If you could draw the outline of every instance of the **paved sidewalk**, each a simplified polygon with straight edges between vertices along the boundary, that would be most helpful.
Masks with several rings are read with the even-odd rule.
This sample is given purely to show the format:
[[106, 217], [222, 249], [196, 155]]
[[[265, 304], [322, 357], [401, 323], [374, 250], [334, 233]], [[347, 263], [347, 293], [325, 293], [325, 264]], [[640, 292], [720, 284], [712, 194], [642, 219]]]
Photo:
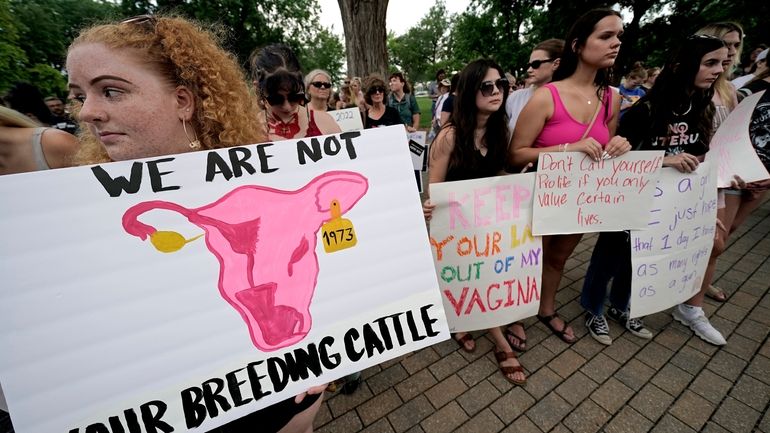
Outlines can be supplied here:
[[498, 371], [487, 336], [476, 333], [478, 350], [468, 355], [450, 340], [366, 370], [362, 386], [352, 396], [329, 394], [316, 421], [316, 432], [387, 432], [404, 433], [477, 432], [665, 432], [770, 432], [770, 200], [766, 201], [731, 239], [729, 247], [718, 262], [716, 285], [727, 291], [729, 299], [724, 305], [707, 299], [706, 311], [714, 325], [723, 332], [729, 343], [721, 349], [707, 344], [664, 312], [647, 317], [644, 322], [655, 334], [653, 340], [641, 340], [610, 321], [613, 345], [604, 347], [587, 335], [578, 298], [596, 235], [586, 236], [568, 262], [558, 299], [559, 313], [569, 321], [580, 339], [572, 346], [565, 344], [534, 319], [526, 320], [529, 350], [519, 357], [529, 374], [526, 387], [514, 387]]

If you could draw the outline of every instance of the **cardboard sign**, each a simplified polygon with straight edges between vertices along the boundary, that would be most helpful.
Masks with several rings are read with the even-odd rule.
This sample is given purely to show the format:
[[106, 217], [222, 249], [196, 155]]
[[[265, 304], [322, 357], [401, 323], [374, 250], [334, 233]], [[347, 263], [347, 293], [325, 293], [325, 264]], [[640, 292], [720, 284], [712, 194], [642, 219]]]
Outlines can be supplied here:
[[764, 180], [770, 178], [770, 175], [758, 157], [750, 139], [749, 127], [754, 109], [765, 91], [762, 91], [751, 95], [743, 100], [720, 125], [711, 140], [709, 150], [705, 159], [717, 165], [718, 177], [718, 187], [723, 188], [730, 187], [735, 175], [740, 176], [744, 181], [749, 182]]
[[360, 109], [356, 107], [341, 109], [328, 112], [339, 126], [343, 132], [354, 131], [359, 131], [364, 129]]
[[717, 199], [716, 170], [712, 163], [703, 162], [694, 173], [684, 174], [673, 168], [663, 169], [655, 190], [655, 197], [652, 208], [648, 210], [648, 230], [631, 230], [632, 285], [630, 317], [638, 317], [648, 315], [681, 303], [690, 298], [700, 290], [703, 278], [713, 245], [716, 227]]
[[0, 177], [0, 231], [2, 235], [0, 270], [5, 277], [0, 289], [0, 377], [17, 433], [137, 431], [147, 422], [159, 431], [206, 431], [315, 386], [449, 338], [418, 195], [414, 189], [403, 126], [92, 166]]
[[461, 181], [430, 184], [431, 201], [436, 204], [430, 227], [430, 239], [447, 319], [452, 332], [479, 330], [501, 325], [535, 315], [539, 307], [542, 263], [542, 245], [540, 236], [533, 236], [531, 232], [534, 173]]
[[663, 151], [636, 151], [627, 153], [619, 157], [595, 161], [583, 152], [542, 152], [539, 156], [536, 179], [533, 218], [533, 233], [539, 235], [617, 231], [634, 228], [639, 229], [647, 226], [647, 212], [652, 199], [653, 189], [662, 165]]

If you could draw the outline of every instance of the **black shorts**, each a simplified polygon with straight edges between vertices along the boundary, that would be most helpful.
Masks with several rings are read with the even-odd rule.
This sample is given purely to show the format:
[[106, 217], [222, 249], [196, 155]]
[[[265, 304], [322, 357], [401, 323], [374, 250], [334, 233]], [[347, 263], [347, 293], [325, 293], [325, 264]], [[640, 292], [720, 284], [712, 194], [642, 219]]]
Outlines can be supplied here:
[[282, 401], [235, 420], [225, 425], [209, 431], [209, 433], [252, 433], [256, 431], [263, 433], [273, 433], [277, 432], [287, 424], [296, 415], [307, 409], [311, 406], [320, 398], [321, 394], [307, 395], [300, 404], [296, 404], [293, 397]]

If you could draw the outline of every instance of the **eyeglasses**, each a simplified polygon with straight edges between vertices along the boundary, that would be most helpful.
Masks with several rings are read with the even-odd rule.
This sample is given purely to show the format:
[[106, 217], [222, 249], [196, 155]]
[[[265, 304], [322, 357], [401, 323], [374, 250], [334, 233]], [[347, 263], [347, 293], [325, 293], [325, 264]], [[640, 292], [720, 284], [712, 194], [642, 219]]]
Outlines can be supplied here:
[[495, 81], [486, 81], [482, 82], [479, 89], [482, 95], [486, 97], [491, 96], [494, 92], [495, 86], [501, 94], [505, 90], [509, 88], [509, 82], [506, 78], [501, 78]]
[[274, 106], [278, 106], [283, 105], [286, 100], [288, 100], [290, 104], [299, 104], [304, 105], [305, 101], [305, 93], [292, 93], [286, 96], [279, 94], [269, 95], [265, 98], [269, 105]]
[[381, 93], [384, 94], [386, 90], [385, 87], [381, 86], [376, 86], [372, 87], [366, 92], [370, 95], [377, 93]]
[[313, 86], [320, 89], [330, 89], [332, 85], [331, 84], [330, 82], [315, 81], [310, 83]]
[[544, 63], [552, 62], [556, 59], [545, 59], [541, 60], [535, 60], [531, 62], [530, 61], [527, 65], [528, 68], [537, 69]]

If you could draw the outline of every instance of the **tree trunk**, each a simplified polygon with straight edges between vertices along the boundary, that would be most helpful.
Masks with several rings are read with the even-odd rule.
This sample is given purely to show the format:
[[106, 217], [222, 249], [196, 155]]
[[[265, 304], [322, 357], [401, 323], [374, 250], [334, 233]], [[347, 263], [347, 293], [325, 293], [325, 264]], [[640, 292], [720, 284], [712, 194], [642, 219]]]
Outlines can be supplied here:
[[374, 73], [386, 75], [388, 71], [388, 57], [386, 43], [386, 16], [388, 0], [338, 0], [342, 18], [346, 49], [348, 75], [362, 77]]

